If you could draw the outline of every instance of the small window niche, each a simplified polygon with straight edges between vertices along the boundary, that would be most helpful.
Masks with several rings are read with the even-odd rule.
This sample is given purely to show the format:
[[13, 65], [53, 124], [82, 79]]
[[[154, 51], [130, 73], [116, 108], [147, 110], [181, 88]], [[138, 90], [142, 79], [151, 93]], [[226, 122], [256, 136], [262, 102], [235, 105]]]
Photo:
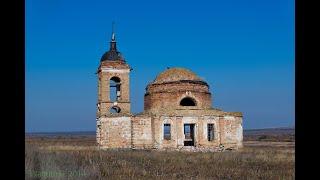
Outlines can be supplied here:
[[117, 114], [121, 112], [121, 111], [120, 107], [116, 106], [114, 106], [110, 108], [110, 113], [115, 114]]
[[207, 137], [208, 141], [213, 141], [214, 139], [214, 124], [208, 124], [207, 127]]
[[169, 124], [164, 124], [164, 139], [167, 140], [171, 140], [171, 125]]

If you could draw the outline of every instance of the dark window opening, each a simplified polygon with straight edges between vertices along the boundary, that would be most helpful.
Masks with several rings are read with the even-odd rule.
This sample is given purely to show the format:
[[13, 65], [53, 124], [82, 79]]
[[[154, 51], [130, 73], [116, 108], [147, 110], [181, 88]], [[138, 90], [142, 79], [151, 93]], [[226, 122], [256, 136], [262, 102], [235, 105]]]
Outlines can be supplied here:
[[120, 78], [116, 77], [112, 77], [110, 80], [110, 99], [112, 102], [119, 101], [120, 99], [121, 94], [120, 89], [121, 84], [120, 82]]
[[213, 141], [214, 137], [214, 124], [208, 124], [207, 127], [207, 132], [208, 138], [207, 136], [208, 140], [209, 141]]
[[180, 102], [180, 105], [183, 106], [196, 106], [196, 104], [195, 100], [189, 97], [187, 97], [183, 98]]
[[114, 106], [110, 108], [110, 112], [113, 114], [115, 114], [120, 113], [121, 109], [119, 107], [115, 106]]
[[185, 134], [184, 146], [194, 146], [194, 124], [184, 124], [184, 136]]
[[169, 140], [171, 139], [171, 125], [169, 124], [164, 124], [164, 139]]

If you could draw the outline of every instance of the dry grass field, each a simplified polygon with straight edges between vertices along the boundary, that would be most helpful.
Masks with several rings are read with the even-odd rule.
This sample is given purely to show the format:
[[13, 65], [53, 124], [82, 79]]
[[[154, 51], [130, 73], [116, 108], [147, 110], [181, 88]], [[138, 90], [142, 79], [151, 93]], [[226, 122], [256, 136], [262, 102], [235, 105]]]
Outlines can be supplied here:
[[231, 152], [203, 153], [205, 152], [166, 152], [135, 150], [98, 150], [95, 144], [95, 136], [56, 136], [52, 137], [38, 136], [26, 136], [25, 165], [25, 175], [26, 179], [119, 179], [282, 179], [295, 179], [295, 149], [294, 135], [254, 135], [245, 135], [244, 140], [244, 148], [239, 151]]

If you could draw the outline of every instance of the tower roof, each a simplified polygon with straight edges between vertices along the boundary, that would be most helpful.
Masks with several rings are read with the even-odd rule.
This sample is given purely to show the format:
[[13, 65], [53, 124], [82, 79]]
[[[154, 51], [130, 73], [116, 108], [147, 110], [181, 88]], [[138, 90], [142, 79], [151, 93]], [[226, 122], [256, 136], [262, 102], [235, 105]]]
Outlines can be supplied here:
[[110, 47], [109, 51], [105, 52], [101, 58], [100, 62], [101, 61], [125, 61], [124, 58], [121, 53], [117, 50], [116, 43], [116, 39], [114, 29], [114, 24], [113, 22], [112, 30], [112, 34], [110, 43]]

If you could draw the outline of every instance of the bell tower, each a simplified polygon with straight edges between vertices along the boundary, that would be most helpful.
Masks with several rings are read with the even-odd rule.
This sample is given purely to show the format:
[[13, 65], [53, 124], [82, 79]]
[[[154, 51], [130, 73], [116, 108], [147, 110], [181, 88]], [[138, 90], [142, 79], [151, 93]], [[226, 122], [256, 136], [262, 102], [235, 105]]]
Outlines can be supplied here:
[[112, 28], [112, 34], [110, 44], [110, 49], [104, 53], [100, 61], [100, 64], [97, 71], [98, 77], [98, 91], [97, 114], [98, 119], [103, 116], [105, 117], [117, 115], [126, 115], [130, 114], [130, 101], [129, 78], [129, 74], [131, 69], [121, 54], [117, 49], [114, 28]]

